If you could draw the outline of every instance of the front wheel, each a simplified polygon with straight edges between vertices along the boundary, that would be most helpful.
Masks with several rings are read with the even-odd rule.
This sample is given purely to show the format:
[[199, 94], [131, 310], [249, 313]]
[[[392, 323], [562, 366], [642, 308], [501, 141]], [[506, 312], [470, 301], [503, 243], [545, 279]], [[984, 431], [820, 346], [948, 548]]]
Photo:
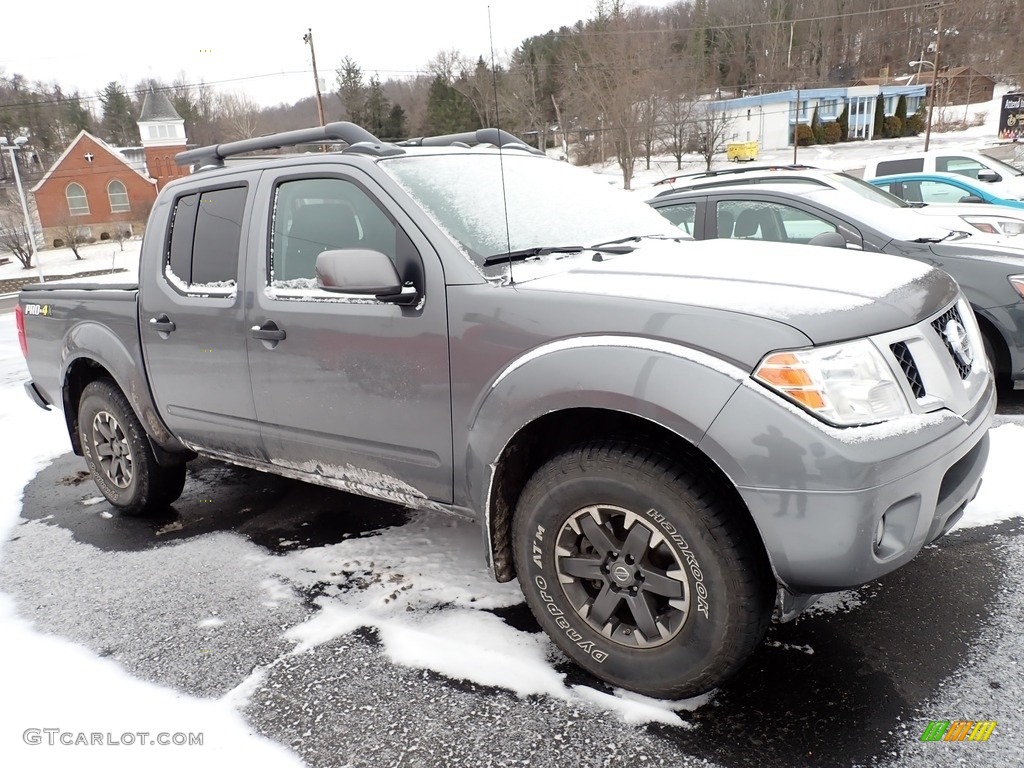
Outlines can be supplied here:
[[516, 566], [527, 602], [542, 627], [572, 660], [605, 682], [655, 697], [672, 698], [695, 695], [711, 689], [733, 674], [762, 640], [770, 618], [774, 583], [752, 525], [743, 525], [745, 510], [729, 510], [710, 484], [684, 466], [660, 454], [627, 444], [604, 442], [579, 446], [550, 460], [529, 480], [517, 506], [513, 534]]
[[158, 464], [145, 432], [125, 396], [114, 382], [108, 379], [101, 379], [90, 383], [84, 388], [79, 406], [79, 426], [82, 449], [92, 478], [105, 498], [124, 515], [142, 515], [162, 509], [180, 497], [184, 486], [186, 471], [185, 463], [165, 467]]

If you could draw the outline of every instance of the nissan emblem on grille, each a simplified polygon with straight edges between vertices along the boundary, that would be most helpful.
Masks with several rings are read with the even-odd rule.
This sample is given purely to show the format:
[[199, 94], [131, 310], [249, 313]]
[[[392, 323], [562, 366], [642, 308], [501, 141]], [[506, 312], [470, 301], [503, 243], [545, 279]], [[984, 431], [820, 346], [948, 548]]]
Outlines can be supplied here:
[[948, 344], [960, 363], [967, 367], [971, 366], [974, 357], [966, 330], [962, 324], [955, 319], [951, 319], [946, 323], [943, 333], [945, 339]]

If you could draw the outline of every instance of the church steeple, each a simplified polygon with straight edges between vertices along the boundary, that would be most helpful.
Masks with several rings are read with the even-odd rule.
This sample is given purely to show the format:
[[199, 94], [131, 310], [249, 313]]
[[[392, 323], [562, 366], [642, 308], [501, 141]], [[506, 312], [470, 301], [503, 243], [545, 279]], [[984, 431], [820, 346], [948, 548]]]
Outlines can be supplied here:
[[183, 119], [176, 111], [166, 93], [151, 89], [144, 97], [141, 113], [137, 122], [146, 159], [147, 170], [150, 177], [156, 180], [158, 189], [162, 189], [165, 184], [175, 178], [188, 175], [189, 167], [176, 165], [173, 159], [175, 154], [186, 149], [186, 138]]

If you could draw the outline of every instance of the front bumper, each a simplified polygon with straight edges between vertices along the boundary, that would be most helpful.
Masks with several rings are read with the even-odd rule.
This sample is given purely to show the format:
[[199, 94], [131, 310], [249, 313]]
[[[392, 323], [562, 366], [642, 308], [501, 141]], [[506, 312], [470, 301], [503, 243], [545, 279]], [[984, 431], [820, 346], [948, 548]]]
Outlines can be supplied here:
[[[705, 435], [699, 446], [729, 475], [757, 525], [780, 587], [796, 596], [854, 588], [887, 574], [908, 562], [926, 545], [949, 530], [978, 491], [989, 450], [988, 431], [996, 405], [995, 384], [982, 355], [970, 356], [969, 351], [982, 349], [981, 336], [969, 307], [961, 297], [955, 304], [914, 326], [870, 337], [904, 390], [911, 414], [876, 425], [843, 429], [830, 427], [751, 380], [742, 383]], [[939, 331], [955, 320], [962, 323], [970, 338], [960, 356]]]
[[[989, 450], [988, 430], [995, 407], [995, 388], [990, 378], [980, 399], [963, 418], [948, 414], [913, 432], [856, 443], [834, 443], [814, 437], [793, 424], [770, 424], [753, 442], [772, 434], [760, 443], [769, 447], [770, 472], [784, 472], [794, 489], [740, 484], [736, 486], [760, 532], [779, 583], [793, 594], [814, 594], [856, 587], [887, 574], [908, 562], [926, 545], [949, 530], [978, 491]], [[765, 468], [757, 465], [765, 456], [748, 456], [753, 475], [765, 478]]]

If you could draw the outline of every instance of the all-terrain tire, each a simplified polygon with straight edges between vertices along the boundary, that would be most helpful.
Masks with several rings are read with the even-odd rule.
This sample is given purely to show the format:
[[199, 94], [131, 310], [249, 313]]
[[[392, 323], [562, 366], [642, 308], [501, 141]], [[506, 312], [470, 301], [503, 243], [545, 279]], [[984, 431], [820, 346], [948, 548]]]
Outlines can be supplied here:
[[545, 631], [575, 663], [610, 684], [662, 699], [692, 696], [714, 688], [737, 671], [762, 640], [770, 620], [775, 585], [759, 539], [744, 510], [730, 510], [719, 487], [685, 465], [658, 452], [625, 443], [606, 441], [579, 445], [551, 459], [531, 476], [518, 502], [513, 527], [513, 547], [518, 577], [530, 608]]
[[163, 509], [181, 496], [187, 471], [184, 463], [167, 466], [158, 464], [148, 439], [137, 417], [120, 388], [111, 379], [100, 379], [90, 383], [84, 388], [79, 404], [79, 426], [82, 449], [92, 478], [105, 498], [123, 515], [144, 515]]

